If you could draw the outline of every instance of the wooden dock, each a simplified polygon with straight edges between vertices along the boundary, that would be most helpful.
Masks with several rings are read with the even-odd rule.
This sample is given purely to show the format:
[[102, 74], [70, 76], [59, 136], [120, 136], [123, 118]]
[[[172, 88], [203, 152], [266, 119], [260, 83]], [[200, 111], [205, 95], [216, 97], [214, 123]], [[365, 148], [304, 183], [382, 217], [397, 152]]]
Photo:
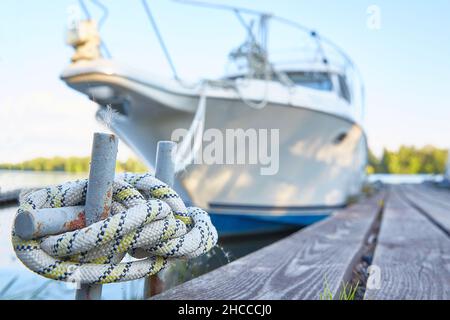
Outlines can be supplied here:
[[386, 186], [376, 194], [334, 214], [330, 217], [266, 247], [213, 271], [169, 290], [152, 298], [157, 299], [320, 299], [326, 298], [341, 299], [350, 288], [357, 288], [356, 299], [450, 299], [450, 191], [425, 184], [415, 185], [396, 185]]

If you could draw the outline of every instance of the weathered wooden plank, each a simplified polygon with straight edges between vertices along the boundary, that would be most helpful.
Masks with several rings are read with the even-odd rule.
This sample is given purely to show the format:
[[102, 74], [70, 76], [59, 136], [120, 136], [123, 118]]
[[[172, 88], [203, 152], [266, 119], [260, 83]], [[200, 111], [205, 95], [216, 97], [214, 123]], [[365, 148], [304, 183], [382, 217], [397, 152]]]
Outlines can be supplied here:
[[448, 187], [442, 187], [439, 183], [433, 182], [426, 182], [422, 184], [420, 184], [424, 187], [429, 188], [433, 191], [437, 193], [439, 193], [447, 197], [448, 198], [450, 198], [450, 188]]
[[442, 204], [448, 205], [450, 202], [450, 190], [448, 189], [441, 188], [433, 184], [429, 183], [421, 183], [423, 184], [413, 185], [406, 185], [409, 187], [413, 187], [417, 190], [425, 193], [430, 196], [434, 198], [438, 201], [444, 203]]
[[337, 295], [343, 282], [349, 281], [354, 264], [360, 259], [363, 246], [378, 215], [383, 192], [378, 195], [338, 212], [331, 217], [296, 233], [282, 240], [202, 276], [174, 288], [154, 297], [156, 299], [319, 299], [326, 285], [333, 294]]
[[380, 267], [381, 280], [379, 289], [366, 289], [365, 299], [450, 299], [450, 241], [449, 237], [412, 206], [403, 198], [399, 187], [392, 187], [386, 202], [374, 257], [373, 265]]
[[425, 187], [421, 185], [405, 185], [407, 186], [402, 186], [400, 190], [402, 191], [404, 197], [420, 210], [425, 212], [435, 223], [439, 224], [439, 226], [447, 231], [447, 233], [450, 233], [450, 196], [448, 199], [442, 198], [440, 194], [434, 193], [433, 189], [429, 187]]

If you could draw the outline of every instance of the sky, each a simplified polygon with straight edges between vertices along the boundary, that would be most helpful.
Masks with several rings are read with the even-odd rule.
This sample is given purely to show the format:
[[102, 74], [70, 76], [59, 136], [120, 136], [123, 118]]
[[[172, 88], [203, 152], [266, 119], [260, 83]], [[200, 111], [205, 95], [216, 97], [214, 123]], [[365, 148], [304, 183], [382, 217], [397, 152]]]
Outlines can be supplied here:
[[[332, 40], [348, 53], [361, 71], [366, 89], [365, 124], [370, 148], [379, 156], [384, 148], [394, 149], [403, 144], [421, 147], [428, 144], [450, 149], [450, 0], [392, 0], [285, 0], [271, 1], [267, 0], [209, 1], [219, 3], [226, 3], [269, 12], [294, 20], [315, 30]], [[69, 62], [74, 49], [65, 44], [65, 29], [71, 9], [77, 5], [77, 1], [1, 0], [0, 8], [0, 162], [16, 162], [40, 156], [89, 156], [93, 131], [108, 131], [94, 119], [96, 106], [83, 95], [68, 88], [58, 77]], [[244, 39], [244, 32], [234, 16], [229, 13], [179, 4], [169, 0], [154, 0], [149, 3], [180, 75], [184, 78], [213, 77], [223, 73], [228, 51], [239, 44]], [[101, 34], [114, 59], [139, 69], [148, 76], [153, 74], [170, 77], [171, 73], [139, 0], [103, 0], [103, 4], [109, 8], [109, 15], [101, 29]], [[368, 21], [372, 16], [367, 11], [374, 6], [380, 11], [378, 28], [369, 27]], [[118, 158], [125, 159], [134, 155], [124, 144], [120, 144]], [[87, 0], [93, 18], [101, 17], [101, 11]]]

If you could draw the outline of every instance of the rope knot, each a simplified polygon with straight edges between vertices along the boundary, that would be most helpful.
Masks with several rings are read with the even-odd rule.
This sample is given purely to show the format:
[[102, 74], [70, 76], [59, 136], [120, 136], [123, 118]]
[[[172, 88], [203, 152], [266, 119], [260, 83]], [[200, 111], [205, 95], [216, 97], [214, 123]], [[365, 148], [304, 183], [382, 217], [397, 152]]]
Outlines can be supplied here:
[[[209, 251], [217, 242], [217, 232], [206, 212], [196, 207], [186, 207], [177, 193], [166, 184], [149, 174], [138, 174], [126, 173], [116, 176], [113, 187], [113, 201], [111, 207], [111, 215], [105, 219], [80, 229], [32, 240], [23, 240], [12, 231], [12, 241], [17, 256], [29, 269], [45, 277], [56, 280], [76, 282], [80, 284], [101, 284], [133, 280], [156, 273], [166, 266], [168, 258], [193, 258]], [[88, 181], [83, 179], [35, 191], [25, 196], [21, 201], [18, 211], [84, 205]], [[121, 262], [127, 253], [136, 259], [128, 262]]]

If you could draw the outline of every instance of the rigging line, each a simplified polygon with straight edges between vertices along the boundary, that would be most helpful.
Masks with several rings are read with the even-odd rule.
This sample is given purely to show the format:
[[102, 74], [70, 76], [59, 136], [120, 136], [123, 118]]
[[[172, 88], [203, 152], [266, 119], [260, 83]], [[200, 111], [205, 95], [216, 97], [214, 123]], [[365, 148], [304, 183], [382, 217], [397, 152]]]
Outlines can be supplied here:
[[[346, 54], [342, 48], [332, 41], [324, 36], [320, 36], [320, 42], [327, 44], [336, 51], [337, 55], [338, 54], [344, 59], [344, 63], [349, 67], [355, 72], [355, 77], [358, 78], [361, 88], [361, 93], [360, 91], [362, 101], [361, 104], [365, 99], [365, 89], [362, 80], [363, 78], [361, 72], [351, 58]], [[276, 20], [287, 25], [309, 32], [311, 32], [310, 29], [298, 23], [288, 19], [276, 16], [272, 16], [272, 19]], [[364, 109], [363, 104], [360, 109]], [[361, 111], [364, 113], [364, 110]]]
[[242, 16], [239, 11], [239, 10], [235, 9], [237, 10], [233, 10], [235, 14], [239, 21], [246, 30], [248, 35], [252, 40], [252, 41], [256, 42], [256, 40], [250, 25], [247, 24], [247, 23]]
[[261, 37], [260, 41], [262, 45], [264, 50], [268, 53], [268, 30], [269, 30], [268, 26], [267, 26], [269, 22], [270, 16], [265, 15], [261, 15], [260, 18], [260, 27], [259, 25], [260, 31], [260, 37]]
[[[102, 4], [98, 2], [95, 0], [91, 0], [94, 4], [101, 8], [104, 12], [103, 16], [102, 17], [99, 22], [99, 29], [108, 15], [108, 11], [106, 7]], [[78, 3], [85, 15], [87, 20], [92, 20], [92, 16], [89, 11], [84, 1], [85, 0], [79, 0]], [[106, 57], [110, 59], [112, 56], [105, 42], [101, 39], [100, 40], [100, 45]]]
[[188, 0], [172, 0], [172, 1], [187, 5], [191, 5], [196, 6], [210, 8], [226, 10], [233, 10], [231, 11], [237, 10], [244, 13], [256, 15], [266, 15], [271, 16], [271, 14], [267, 12], [264, 12], [250, 9], [242, 7], [235, 7], [230, 5], [215, 3], [211, 3], [202, 1]]
[[[271, 16], [272, 19], [277, 21], [304, 31], [310, 34], [314, 31], [313, 30], [297, 22], [281, 17], [273, 15], [274, 16]], [[354, 64], [350, 57], [336, 44], [332, 41], [325, 37], [321, 35], [320, 40], [325, 43], [326, 43], [332, 47], [345, 59], [348, 64], [353, 65], [355, 65]]]
[[78, 1], [80, 6], [84, 13], [87, 19], [91, 20], [91, 16], [89, 11], [86, 5], [83, 0], [80, 0]]
[[[196, 6], [214, 9], [225, 10], [256, 15], [265, 15], [270, 16], [271, 19], [298, 29], [310, 34], [312, 30], [309, 28], [297, 22], [288, 19], [264, 12], [241, 7], [237, 7], [229, 5], [196, 0], [171, 0], [182, 4]], [[361, 98], [364, 102], [365, 98], [365, 89], [362, 83], [362, 75], [359, 69], [355, 64], [351, 58], [342, 50], [342, 48], [329, 39], [325, 37], [321, 36], [320, 41], [330, 46], [343, 58], [345, 62], [350, 68], [354, 70], [355, 75], [360, 83], [361, 87]], [[361, 108], [364, 109], [363, 105]], [[364, 110], [361, 111], [364, 113]], [[323, 45], [322, 48], [323, 51]]]
[[[260, 13], [260, 33], [262, 38], [260, 42], [262, 46], [261, 47], [264, 52], [264, 77], [267, 83], [272, 74], [277, 75], [281, 82], [289, 87], [293, 87], [293, 82], [289, 80], [285, 73], [277, 70], [270, 62], [268, 58], [267, 43], [267, 20], [272, 16], [264, 13]], [[249, 36], [253, 42], [258, 43], [258, 42], [252, 30], [252, 26], [247, 23], [241, 14], [241, 10], [236, 8], [233, 11], [240, 22], [246, 30]], [[266, 93], [265, 98], [259, 103], [256, 105], [265, 105], [266, 103], [264, 100], [266, 100]], [[245, 102], [249, 105], [251, 104]]]
[[[223, 10], [239, 11], [239, 12], [251, 14], [256, 15], [265, 15], [270, 16], [270, 18], [277, 21], [304, 31], [305, 32], [309, 33], [313, 30], [297, 22], [281, 17], [268, 13], [264, 12], [241, 7], [235, 7], [230, 5], [214, 3], [204, 2], [206, 1], [190, 0], [171, 0], [181, 4], [190, 5], [209, 8]], [[347, 55], [339, 46], [332, 41], [325, 37], [321, 36], [321, 41], [327, 43], [335, 49], [338, 53], [342, 55], [348, 64], [354, 65], [353, 61]]]
[[91, 0], [92, 3], [98, 7], [103, 11], [103, 15], [101, 17], [98, 23], [99, 29], [101, 29], [101, 28], [108, 17], [109, 13], [108, 8], [99, 1], [101, 0]]
[[[267, 51], [264, 43], [258, 42], [254, 33], [253, 32], [253, 23], [252, 21], [249, 25], [243, 17], [238, 9], [235, 9], [234, 12], [239, 21], [247, 32], [248, 37], [250, 38], [252, 42], [256, 44], [261, 44], [257, 46], [262, 49], [263, 49], [264, 57], [265, 69], [267, 69], [267, 63], [268, 65], [267, 56]], [[260, 30], [261, 35], [262, 34], [267, 30]], [[266, 16], [260, 16], [260, 19], [264, 19], [262, 18]], [[250, 51], [249, 53], [249, 57], [251, 55]]]
[[164, 42], [157, 25], [146, 0], [141, 1], [152, 26], [157, 37], [160, 45], [163, 51], [167, 61], [172, 71], [173, 75], [176, 80], [180, 80], [179, 79], [177, 72], [168, 50]]
[[[98, 7], [103, 11], [103, 14], [100, 19], [98, 23], [98, 29], [100, 30], [107, 18], [109, 14], [108, 8], [104, 5], [98, 0], [91, 0], [92, 3]], [[106, 57], [110, 59], [112, 57], [110, 52], [105, 42], [101, 39], [100, 40], [100, 45], [104, 52]]]
[[106, 58], [111, 59], [112, 57], [112, 56], [108, 48], [103, 40], [100, 40], [100, 45], [103, 50], [106, 57]]
[[326, 54], [324, 49], [322, 45], [321, 39], [317, 32], [315, 31], [311, 31], [310, 36], [315, 40], [318, 52], [322, 59], [322, 61], [321, 61], [326, 67], [327, 72], [330, 73], [330, 66], [329, 61]]

